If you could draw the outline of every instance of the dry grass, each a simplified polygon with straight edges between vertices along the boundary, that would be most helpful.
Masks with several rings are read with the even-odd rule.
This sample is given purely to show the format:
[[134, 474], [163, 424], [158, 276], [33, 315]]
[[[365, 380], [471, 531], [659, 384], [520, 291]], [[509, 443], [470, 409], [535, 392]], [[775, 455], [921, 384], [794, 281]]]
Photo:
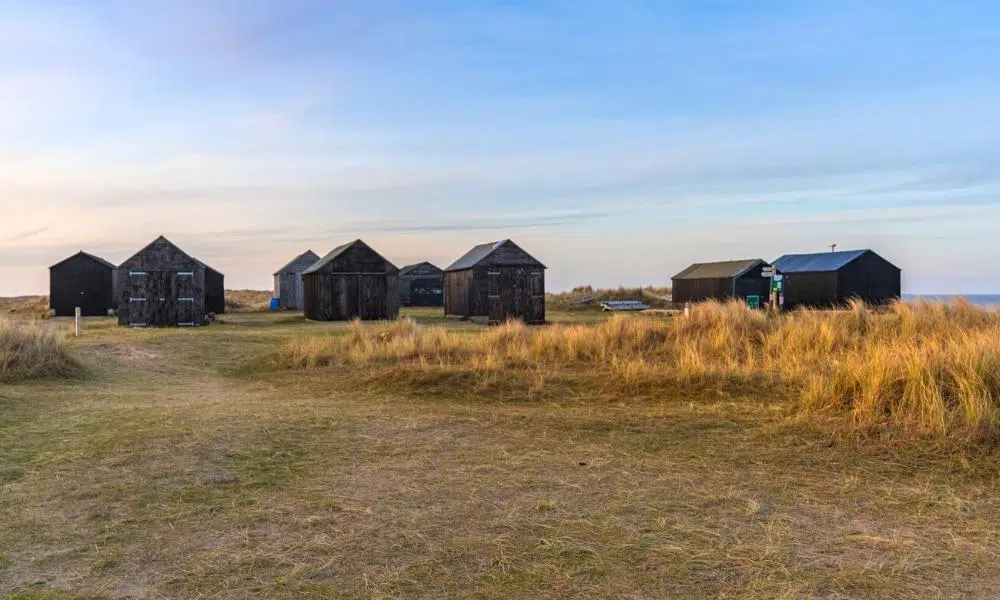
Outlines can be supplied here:
[[0, 383], [47, 377], [64, 377], [78, 373], [78, 364], [67, 354], [62, 336], [53, 330], [46, 330], [32, 323], [0, 318]]
[[225, 303], [227, 311], [238, 312], [262, 312], [268, 310], [270, 300], [273, 295], [272, 291], [260, 290], [226, 290], [225, 295]]
[[[453, 381], [431, 397], [417, 396], [412, 385], [365, 386], [366, 380], [402, 367], [398, 358], [355, 359], [351, 367], [259, 372], [250, 377], [231, 375], [249, 354], [272, 354], [293, 338], [354, 336], [349, 325], [310, 322], [270, 313], [246, 313], [198, 330], [131, 330], [96, 320], [67, 346], [91, 374], [84, 380], [38, 380], [0, 390], [0, 598], [477, 598], [771, 599], [776, 598], [995, 598], [1000, 572], [1000, 481], [995, 453], [943, 452], [933, 444], [886, 445], [829, 433], [811, 422], [786, 420], [783, 399], [754, 387], [729, 395], [717, 383], [680, 392], [661, 383], [637, 395], [613, 382], [598, 396], [583, 398], [544, 378], [545, 402], [498, 402]], [[589, 372], [601, 364], [552, 355], [541, 366], [592, 390], [603, 383]], [[619, 348], [644, 348], [648, 363], [659, 366], [657, 339], [636, 337]], [[455, 336], [504, 335], [455, 324]], [[500, 369], [500, 374], [535, 378], [533, 367]], [[516, 356], [521, 332], [515, 328], [505, 339]], [[449, 367], [462, 374], [466, 361], [459, 352]]]
[[701, 305], [686, 319], [665, 320], [641, 316], [617, 316], [597, 324], [532, 328], [513, 322], [478, 333], [458, 332], [402, 320], [374, 328], [355, 323], [347, 334], [293, 340], [269, 358], [272, 368], [303, 368], [331, 365], [380, 365], [396, 369], [394, 383], [402, 373], [418, 380], [440, 377], [442, 373], [464, 372], [478, 386], [527, 374], [531, 390], [540, 391], [548, 381], [559, 381], [561, 372], [581, 372], [601, 383], [600, 390], [634, 393], [682, 383], [709, 383], [730, 386], [756, 386], [762, 394], [781, 388], [795, 390], [799, 415], [845, 416], [853, 430], [916, 437], [946, 437], [955, 441], [996, 442], [1000, 423], [1000, 314], [963, 304], [896, 304], [887, 312], [874, 313], [859, 303], [847, 311], [805, 311], [784, 315], [749, 310], [739, 303]]
[[17, 297], [6, 297], [0, 298], [0, 312], [7, 313], [11, 315], [29, 317], [39, 317], [46, 316], [49, 310], [49, 301], [48, 296], [21, 296]]

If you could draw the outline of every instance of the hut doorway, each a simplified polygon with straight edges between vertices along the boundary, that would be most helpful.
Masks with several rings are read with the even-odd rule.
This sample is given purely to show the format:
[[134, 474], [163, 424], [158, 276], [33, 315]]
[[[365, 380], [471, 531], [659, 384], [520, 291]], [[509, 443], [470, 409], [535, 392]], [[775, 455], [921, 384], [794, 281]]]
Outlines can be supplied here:
[[135, 292], [129, 299], [130, 326], [142, 327], [152, 323], [170, 326], [195, 326], [195, 285], [193, 272], [150, 271], [129, 273]]
[[533, 268], [519, 267], [515, 268], [496, 269], [488, 271], [488, 321], [490, 325], [498, 325], [513, 317], [522, 318], [531, 323], [544, 321], [544, 308], [545, 302], [543, 273]]

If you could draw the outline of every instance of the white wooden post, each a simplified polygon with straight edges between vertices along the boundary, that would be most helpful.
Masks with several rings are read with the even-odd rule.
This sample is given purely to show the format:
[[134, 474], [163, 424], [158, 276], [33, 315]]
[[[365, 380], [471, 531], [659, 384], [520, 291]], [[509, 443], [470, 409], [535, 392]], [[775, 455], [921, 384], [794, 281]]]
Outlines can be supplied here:
[[684, 308], [684, 316], [686, 317], [690, 315], [691, 302], [686, 302]]
[[81, 333], [81, 308], [76, 306], [75, 311], [75, 337], [80, 337]]

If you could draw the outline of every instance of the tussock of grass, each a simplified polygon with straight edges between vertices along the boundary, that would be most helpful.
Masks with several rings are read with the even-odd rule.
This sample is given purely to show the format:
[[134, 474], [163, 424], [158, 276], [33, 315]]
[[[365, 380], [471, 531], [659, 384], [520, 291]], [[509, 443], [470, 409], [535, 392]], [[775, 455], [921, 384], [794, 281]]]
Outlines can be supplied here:
[[79, 372], [79, 365], [66, 353], [62, 337], [58, 334], [29, 323], [4, 319], [0, 319], [0, 382], [8, 382], [47, 377], [67, 377]]
[[616, 316], [598, 324], [529, 328], [515, 321], [480, 332], [457, 332], [404, 320], [373, 327], [354, 323], [346, 334], [296, 339], [268, 358], [272, 368], [293, 369], [340, 365], [383, 366], [394, 379], [457, 379], [456, 372], [470, 375], [479, 387], [520, 372], [528, 392], [539, 392], [568, 371], [592, 379], [600, 389], [628, 394], [655, 393], [677, 383], [703, 382], [769, 390], [779, 385], [798, 396], [797, 411], [807, 417], [818, 415], [839, 417], [853, 429], [916, 436], [946, 436], [969, 441], [997, 440], [1000, 421], [1000, 314], [961, 303], [894, 304], [889, 311], [874, 312], [857, 303], [845, 311], [804, 311], [783, 315], [749, 310], [739, 303], [707, 303], [696, 308], [688, 318], [664, 320], [640, 316]]

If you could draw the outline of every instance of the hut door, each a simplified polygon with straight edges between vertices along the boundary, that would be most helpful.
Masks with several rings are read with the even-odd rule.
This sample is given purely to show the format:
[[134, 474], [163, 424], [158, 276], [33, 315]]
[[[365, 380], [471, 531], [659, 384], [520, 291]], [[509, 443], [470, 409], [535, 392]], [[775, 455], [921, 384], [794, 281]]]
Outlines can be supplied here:
[[530, 273], [530, 297], [531, 305], [530, 316], [528, 320], [529, 323], [542, 324], [545, 322], [545, 306], [544, 283], [544, 273], [539, 271]]
[[176, 313], [170, 308], [174, 306], [174, 272], [159, 272], [151, 271], [146, 274], [145, 299], [145, 313], [147, 317], [146, 324], [156, 326], [167, 326], [176, 324]]
[[502, 284], [500, 271], [487, 271], [488, 287], [488, 320], [490, 325], [497, 325], [502, 323], [506, 317], [503, 302], [501, 296]]
[[148, 274], [146, 272], [134, 271], [129, 271], [129, 291], [124, 295], [128, 295], [128, 325], [136, 327], [142, 327], [148, 325], [148, 316], [147, 293], [146, 291]]
[[194, 293], [194, 272], [179, 272], [175, 274], [174, 283], [174, 288], [176, 295], [177, 325], [181, 326], [195, 326]]

